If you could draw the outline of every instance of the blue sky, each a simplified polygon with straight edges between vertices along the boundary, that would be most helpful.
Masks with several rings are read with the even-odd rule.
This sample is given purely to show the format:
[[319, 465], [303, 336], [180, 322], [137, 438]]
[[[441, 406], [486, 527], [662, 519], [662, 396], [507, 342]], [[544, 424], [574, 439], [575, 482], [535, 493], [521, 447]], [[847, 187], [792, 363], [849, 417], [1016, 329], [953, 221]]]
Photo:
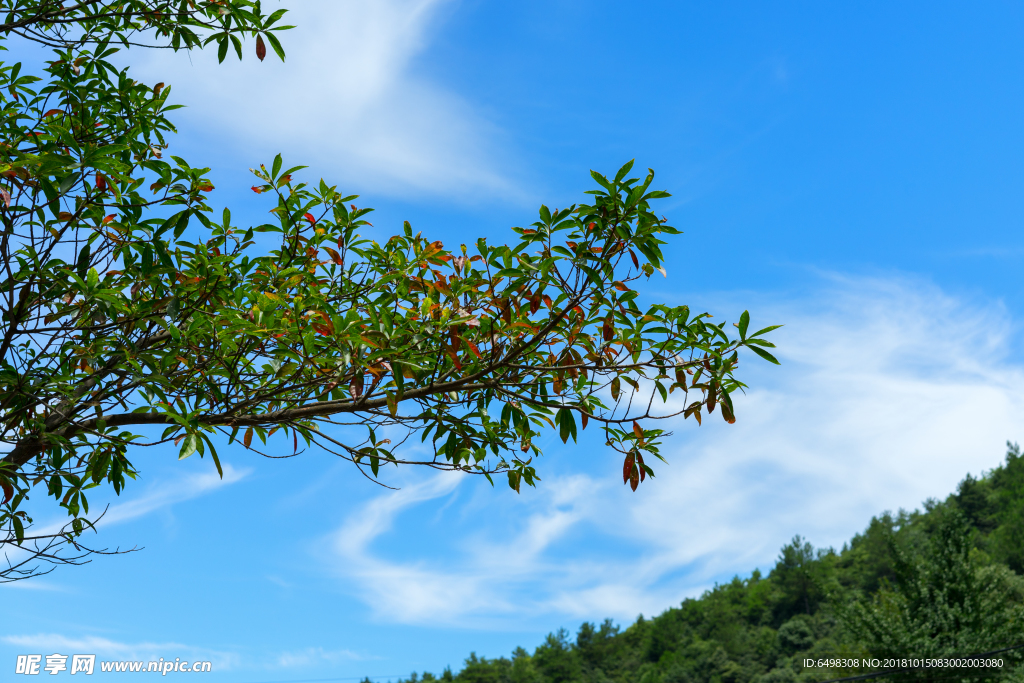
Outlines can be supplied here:
[[101, 659], [212, 659], [211, 681], [234, 683], [393, 675], [458, 666], [470, 651], [493, 657], [536, 644], [551, 630], [610, 617], [623, 624], [663, 610], [735, 574], [770, 568], [779, 548], [798, 532], [818, 546], [840, 545], [877, 513], [946, 495], [967, 472], [979, 473], [1001, 461], [1004, 441], [1024, 438], [1024, 365], [1021, 354], [1024, 193], [1024, 9], [1019, 4], [877, 3], [484, 2], [480, 0], [301, 0], [290, 17], [300, 27], [282, 36], [289, 60], [216, 64], [215, 55], [138, 55], [135, 67], [146, 81], [171, 83], [181, 130], [170, 151], [212, 168], [219, 201], [241, 221], [262, 222], [266, 207], [253, 197], [246, 169], [282, 153], [376, 207], [375, 235], [398, 230], [402, 220], [449, 244], [510, 235], [507, 227], [531, 222], [540, 203], [566, 207], [590, 188], [589, 168], [611, 173], [630, 157], [659, 173], [655, 184], [675, 195], [660, 208], [685, 234], [668, 245], [668, 279], [652, 278], [644, 297], [703, 308], [733, 320], [748, 307], [756, 323], [786, 323], [778, 335], [782, 368], [751, 361], [744, 370], [752, 391], [737, 401], [738, 423], [679, 424], [658, 477], [633, 493], [616, 481], [618, 462], [595, 439], [567, 448], [551, 436], [538, 489], [515, 494], [477, 480], [410, 470], [386, 473], [398, 493], [380, 489], [324, 453], [275, 462], [227, 448], [227, 475], [217, 480], [209, 462], [154, 448], [134, 456], [143, 478], [112, 503], [97, 544], [145, 549], [0, 589], [6, 618], [0, 626], [0, 666], [12, 666], [17, 653], [97, 653]]

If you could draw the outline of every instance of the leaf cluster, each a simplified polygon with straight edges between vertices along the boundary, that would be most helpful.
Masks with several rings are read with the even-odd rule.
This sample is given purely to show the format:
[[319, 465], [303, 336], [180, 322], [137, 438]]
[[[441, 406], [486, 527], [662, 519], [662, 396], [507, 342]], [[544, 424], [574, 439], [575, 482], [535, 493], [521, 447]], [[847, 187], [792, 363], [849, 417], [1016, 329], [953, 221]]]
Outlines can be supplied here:
[[511, 230], [511, 244], [475, 243], [450, 249], [406, 225], [382, 244], [362, 236], [371, 210], [330, 183], [302, 181], [302, 167], [285, 168], [281, 155], [253, 171], [252, 201], [268, 209], [267, 223], [239, 227], [228, 210], [213, 212], [208, 171], [166, 152], [173, 129], [169, 86], [143, 84], [109, 60], [126, 45], [194, 49], [216, 44], [221, 57], [254, 35], [259, 59], [265, 55], [264, 36], [283, 58], [275, 37], [284, 10], [265, 16], [258, 1], [6, 2], [6, 32], [50, 45], [55, 57], [39, 75], [25, 74], [20, 63], [0, 63], [0, 311], [0, 443], [7, 449], [0, 461], [0, 528], [10, 531], [5, 543], [22, 547], [30, 521], [23, 504], [38, 485], [70, 516], [69, 542], [90, 527], [88, 490], [105, 484], [118, 494], [137, 471], [129, 458], [132, 449], [173, 441], [181, 458], [207, 455], [222, 469], [218, 446], [239, 441], [246, 448], [277, 458], [314, 446], [343, 457], [377, 482], [385, 465], [414, 464], [505, 479], [515, 491], [537, 484], [540, 433], [552, 428], [565, 443], [592, 424], [623, 458], [622, 480], [634, 489], [650, 475], [668, 433], [664, 420], [677, 416], [700, 421], [716, 411], [730, 424], [736, 420], [732, 394], [745, 386], [735, 373], [743, 349], [776, 364], [767, 336], [777, 325], [752, 332], [747, 311], [732, 325], [682, 306], [642, 305], [636, 283], [670, 268], [661, 249], [678, 232], [651, 206], [669, 194], [653, 188], [654, 174], [631, 178], [632, 161], [610, 177], [592, 172], [595, 187], [580, 204], [557, 210], [542, 206], [534, 223]]

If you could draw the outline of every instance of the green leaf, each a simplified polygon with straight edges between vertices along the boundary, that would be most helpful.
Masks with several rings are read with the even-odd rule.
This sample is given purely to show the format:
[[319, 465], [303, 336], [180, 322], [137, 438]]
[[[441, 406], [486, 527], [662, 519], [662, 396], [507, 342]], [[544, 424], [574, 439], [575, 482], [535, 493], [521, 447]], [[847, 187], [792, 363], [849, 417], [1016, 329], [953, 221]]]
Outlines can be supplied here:
[[[281, 61], [285, 62], [285, 52], [278, 38], [273, 33], [266, 33], [265, 35], [272, 48]], [[281, 27], [278, 30], [285, 28]]]
[[620, 182], [627, 175], [634, 165], [635, 159], [631, 160], [622, 166], [616, 174], [615, 179], [616, 183]]
[[81, 176], [77, 173], [73, 173], [65, 178], [61, 183], [58, 189], [59, 194], [65, 194], [70, 191], [73, 186], [77, 183]]
[[750, 317], [749, 312], [745, 310], [741, 315], [738, 326], [739, 332], [741, 339], [745, 339]]
[[577, 428], [574, 416], [572, 411], [562, 407], [556, 414], [555, 421], [560, 427], [560, 437], [565, 444], [571, 436], [575, 442], [577, 439]]
[[388, 409], [390, 413], [393, 417], [397, 415], [397, 406], [398, 402], [397, 398], [395, 394], [391, 392], [385, 392], [386, 401]]
[[198, 450], [198, 437], [194, 434], [190, 433], [186, 437], [181, 447], [178, 459], [181, 460], [187, 458], [193, 454]]
[[79, 253], [76, 265], [76, 269], [80, 278], [85, 281], [90, 263], [91, 251], [91, 245], [87, 242], [82, 248]]
[[756, 332], [751, 337], [759, 337], [762, 335], [780, 328], [784, 325], [772, 325]]
[[232, 34], [231, 39], [232, 43], [235, 48], [239, 60], [242, 60], [243, 58], [242, 44], [238, 37]]
[[780, 365], [779, 361], [771, 354], [761, 348], [752, 345], [748, 345], [747, 348], [766, 360], [776, 365]]

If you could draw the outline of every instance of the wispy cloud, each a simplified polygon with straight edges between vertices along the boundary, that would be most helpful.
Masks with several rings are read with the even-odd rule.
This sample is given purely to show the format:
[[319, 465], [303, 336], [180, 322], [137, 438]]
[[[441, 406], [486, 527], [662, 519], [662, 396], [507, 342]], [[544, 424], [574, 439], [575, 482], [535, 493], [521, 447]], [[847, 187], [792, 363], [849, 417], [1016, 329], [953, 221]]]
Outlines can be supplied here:
[[328, 650], [318, 647], [312, 647], [297, 651], [290, 651], [282, 653], [276, 659], [277, 666], [284, 668], [298, 668], [348, 661], [363, 661], [371, 658], [367, 657], [346, 649], [338, 650]]
[[273, 54], [260, 64], [250, 52], [240, 64], [232, 53], [223, 65], [216, 65], [216, 50], [188, 55], [143, 55], [139, 71], [152, 81], [166, 81], [174, 87], [173, 99], [189, 106], [175, 115], [194, 133], [235, 149], [249, 165], [282, 151], [291, 162], [315, 165], [318, 173], [356, 189], [372, 187], [376, 194], [432, 194], [454, 199], [515, 194], [515, 189], [506, 172], [510, 159], [495, 145], [502, 132], [480, 115], [469, 102], [412, 66], [415, 58], [428, 48], [437, 29], [439, 12], [450, 0], [378, 0], [370, 3], [351, 0], [306, 0], [293, 4], [285, 20], [298, 28], [279, 34], [287, 52], [287, 63], [281, 64]]
[[[116, 525], [135, 520], [180, 503], [205, 495], [242, 480], [252, 470], [235, 468], [226, 463], [223, 468], [223, 477], [212, 471], [177, 477], [170, 480], [158, 482], [142, 489], [140, 495], [110, 505], [101, 518], [98, 512], [99, 508], [94, 500], [92, 509], [94, 513], [90, 518], [96, 523], [97, 534]], [[5, 589], [29, 589], [53, 591], [68, 590], [60, 585], [34, 579], [30, 581], [18, 581], [2, 585]], [[32, 535], [44, 536], [58, 532], [68, 524], [68, 518], [45, 521], [32, 529]], [[30, 550], [7, 545], [3, 551], [3, 562], [17, 563], [20, 559], [29, 555]]]
[[412, 512], [422, 521], [466, 482], [439, 476], [379, 497], [347, 520], [332, 541], [345, 577], [381, 619], [415, 623], [481, 624], [496, 618], [558, 613], [572, 618], [633, 617], [639, 612], [655, 613], [689, 595], [697, 594], [723, 575], [771, 565], [779, 547], [799, 532], [818, 545], [840, 545], [881, 510], [917, 507], [925, 498], [946, 495], [968, 471], [977, 472], [999, 463], [1005, 439], [1017, 437], [1024, 413], [1024, 368], [1008, 354], [1014, 326], [1000, 307], [954, 298], [925, 283], [895, 279], [851, 279], [825, 278], [818, 294], [760, 307], [766, 320], [787, 323], [777, 335], [782, 368], [747, 362], [750, 393], [737, 399], [738, 423], [732, 427], [714, 418], [699, 429], [682, 422], [657, 477], [634, 494], [609, 479], [607, 472], [548, 480], [510, 505], [492, 499], [492, 515], [479, 515], [472, 496], [451, 506], [468, 514], [458, 526], [445, 517], [450, 539], [426, 560], [402, 551], [407, 535], [391, 533], [394, 526], [412, 522]]
[[[212, 471], [183, 476], [151, 485], [142, 491], [141, 495], [110, 505], [98, 526], [104, 528], [127, 522], [150, 514], [178, 503], [206, 495], [220, 488], [236, 483], [248, 475], [251, 470], [235, 468], [226, 463], [223, 468], [223, 477]], [[37, 530], [41, 534], [53, 533], [60, 529], [67, 521], [52, 522]]]
[[236, 483], [248, 475], [251, 470], [235, 468], [226, 463], [223, 467], [223, 477], [212, 471], [182, 477], [154, 486], [140, 497], [117, 505], [112, 505], [102, 521], [105, 527], [135, 519], [171, 505], [205, 495], [223, 487]]

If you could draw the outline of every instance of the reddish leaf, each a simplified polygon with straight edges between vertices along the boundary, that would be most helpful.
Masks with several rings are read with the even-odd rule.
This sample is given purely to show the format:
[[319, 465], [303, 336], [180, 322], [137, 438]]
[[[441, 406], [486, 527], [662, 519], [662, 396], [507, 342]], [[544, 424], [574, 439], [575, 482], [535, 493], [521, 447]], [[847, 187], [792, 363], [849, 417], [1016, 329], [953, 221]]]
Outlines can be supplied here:
[[13, 497], [14, 493], [14, 489], [12, 485], [6, 480], [1, 480], [0, 485], [4, 492], [4, 499], [1, 504], [6, 504]]
[[631, 451], [625, 458], [623, 469], [623, 480], [624, 484], [629, 481], [633, 473], [635, 462], [634, 454]]
[[614, 330], [610, 317], [603, 322], [602, 328], [602, 334], [604, 341], [608, 342], [614, 340]]
[[644, 481], [646, 476], [646, 472], [644, 468], [644, 461], [641, 454], [637, 453], [637, 457], [640, 480], [642, 482]]
[[305, 213], [303, 217], [312, 225], [316, 223], [316, 220], [313, 215], [309, 213]]
[[[440, 241], [435, 241], [427, 246], [424, 250], [420, 255], [420, 259], [427, 259], [443, 249], [443, 243]], [[355, 208], [353, 205], [353, 211]]]
[[105, 178], [102, 174], [96, 173], [95, 180], [95, 186], [97, 190], [101, 192], [106, 191], [107, 187], [107, 183]]
[[726, 422], [733, 425], [736, 421], [735, 417], [732, 411], [729, 407], [727, 403], [723, 403], [721, 412]]
[[250, 448], [254, 432], [253, 427], [249, 427], [246, 431], [243, 438], [243, 443], [246, 448]]
[[113, 215], [108, 215], [103, 218], [102, 221], [105, 224], [109, 224], [113, 222], [115, 218], [115, 215], [111, 214]]
[[632, 426], [633, 431], [639, 442], [642, 444], [644, 440], [644, 434], [642, 429], [636, 421], [633, 421]]
[[266, 58], [266, 48], [265, 44], [261, 35], [258, 34], [256, 44], [256, 54], [259, 60], [262, 61]]
[[629, 481], [631, 489], [635, 492], [638, 486], [640, 479], [638, 471], [640, 469], [638, 468], [633, 471]]
[[56, 115], [60, 115], [66, 113], [62, 110], [58, 109], [52, 109], [44, 113], [42, 118], [46, 118], [50, 116]]
[[57, 215], [59, 220], [65, 222], [72, 220], [73, 214], [66, 212], [61, 212]]
[[585, 430], [588, 424], [589, 418], [588, 414], [582, 411], [581, 416], [581, 421], [582, 429]]
[[455, 351], [449, 346], [445, 345], [445, 350], [446, 352], [452, 360], [457, 369], [461, 371], [462, 369], [462, 365]]
[[470, 350], [477, 358], [482, 360], [482, 356], [477, 347], [472, 341], [466, 340], [467, 345]]
[[5, 189], [0, 188], [0, 196], [3, 200], [5, 207], [9, 207], [11, 202], [11, 197], [8, 191]]
[[639, 264], [638, 259], [634, 252], [631, 250], [629, 250], [629, 253], [632, 259], [633, 263], [636, 268], [639, 268]]
[[613, 281], [613, 286], [616, 290], [625, 292], [626, 291], [630, 291], [626, 285], [619, 281]]
[[335, 250], [329, 247], [322, 247], [331, 257], [333, 262], [341, 267], [344, 263], [340, 254]]
[[214, 186], [208, 182], [202, 184], [198, 186], [198, 190], [202, 192], [209, 192], [213, 190]]
[[251, 188], [253, 192], [257, 193], [258, 194], [262, 193], [263, 189], [261, 187], [257, 186], [252, 186]]

